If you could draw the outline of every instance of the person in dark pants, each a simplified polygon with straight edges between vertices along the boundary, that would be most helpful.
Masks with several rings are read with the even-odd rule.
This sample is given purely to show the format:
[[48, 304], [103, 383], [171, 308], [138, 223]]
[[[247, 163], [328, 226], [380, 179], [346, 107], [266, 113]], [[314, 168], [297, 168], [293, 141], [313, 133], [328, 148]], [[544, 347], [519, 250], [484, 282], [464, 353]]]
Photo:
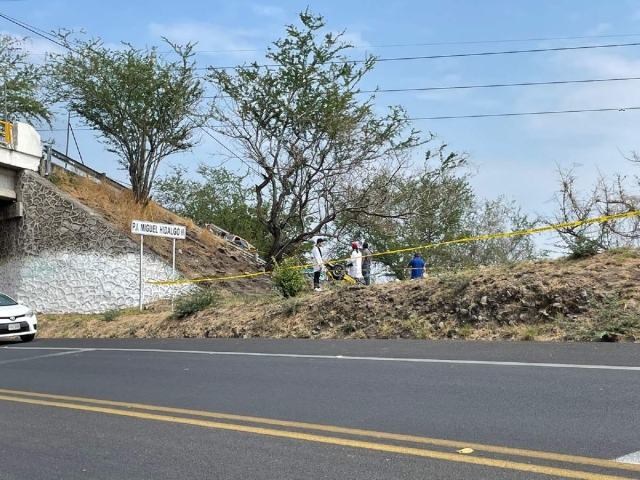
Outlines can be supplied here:
[[320, 287], [320, 279], [321, 273], [324, 267], [321, 248], [324, 243], [324, 239], [318, 239], [315, 246], [313, 247], [312, 252], [313, 261], [314, 265], [313, 269], [314, 273], [314, 291], [322, 291]]
[[371, 255], [372, 252], [369, 248], [369, 244], [365, 242], [363, 245], [363, 249], [362, 254], [363, 258], [362, 265], [362, 274], [364, 279], [365, 285], [371, 285], [371, 266], [372, 262]]

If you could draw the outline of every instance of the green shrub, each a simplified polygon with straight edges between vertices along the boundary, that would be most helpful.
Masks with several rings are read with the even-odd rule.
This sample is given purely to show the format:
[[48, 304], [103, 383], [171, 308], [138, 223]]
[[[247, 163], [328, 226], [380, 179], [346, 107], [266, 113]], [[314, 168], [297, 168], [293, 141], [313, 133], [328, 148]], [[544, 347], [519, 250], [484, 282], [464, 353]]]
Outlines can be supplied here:
[[272, 278], [277, 289], [285, 298], [295, 297], [303, 290], [306, 284], [306, 280], [301, 268], [295, 268], [299, 265], [294, 257], [290, 257], [283, 260], [281, 264], [276, 264], [272, 274]]
[[49, 179], [54, 185], [59, 186], [63, 184], [64, 182], [64, 178], [63, 178], [61, 173], [56, 169], [55, 168], [49, 176]]
[[540, 333], [539, 329], [535, 326], [528, 326], [521, 332], [520, 336], [520, 340], [525, 341], [534, 341], [536, 338]]
[[466, 324], [459, 328], [457, 332], [459, 336], [463, 338], [467, 338], [471, 336], [474, 332], [474, 330], [472, 326], [468, 324]]
[[122, 315], [124, 313], [120, 310], [109, 310], [103, 314], [102, 320], [105, 322], [110, 322], [116, 319]]
[[339, 329], [344, 335], [348, 335], [357, 331], [356, 323], [353, 321], [348, 321], [340, 325]]
[[300, 306], [300, 299], [289, 299], [284, 301], [283, 300], [282, 308], [282, 312], [286, 317], [290, 317], [295, 315], [298, 311]]
[[219, 303], [219, 299], [217, 295], [212, 292], [207, 290], [203, 290], [195, 294], [179, 298], [175, 303], [174, 314], [175, 318], [180, 319], [186, 318], [200, 311], [202, 311]]
[[605, 297], [600, 300], [591, 302], [591, 304], [595, 309], [595, 321], [592, 327], [587, 333], [587, 340], [610, 342], [614, 342], [626, 338], [632, 339], [634, 335], [640, 328], [640, 311], [633, 307], [626, 308], [624, 300], [617, 294], [609, 297]]
[[575, 238], [566, 240], [567, 248], [571, 251], [570, 258], [577, 259], [587, 258], [601, 253], [604, 249], [600, 241], [590, 238], [584, 234], [578, 234]]
[[389, 323], [382, 323], [378, 329], [377, 333], [377, 337], [383, 339], [389, 339], [394, 333], [393, 329]]

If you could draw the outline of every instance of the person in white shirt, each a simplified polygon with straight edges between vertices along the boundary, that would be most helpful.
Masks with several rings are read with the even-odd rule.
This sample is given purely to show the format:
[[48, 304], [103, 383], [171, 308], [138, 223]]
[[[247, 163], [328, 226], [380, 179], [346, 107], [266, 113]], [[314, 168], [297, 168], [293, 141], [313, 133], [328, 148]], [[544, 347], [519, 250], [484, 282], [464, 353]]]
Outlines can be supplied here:
[[362, 254], [359, 248], [358, 242], [353, 242], [352, 245], [351, 261], [349, 265], [349, 274], [352, 278], [357, 279], [363, 278], [362, 275]]
[[321, 248], [324, 243], [324, 239], [318, 239], [315, 245], [312, 250], [312, 254], [314, 265], [313, 269], [314, 273], [314, 291], [322, 291], [320, 287], [320, 279], [321, 273], [324, 268]]

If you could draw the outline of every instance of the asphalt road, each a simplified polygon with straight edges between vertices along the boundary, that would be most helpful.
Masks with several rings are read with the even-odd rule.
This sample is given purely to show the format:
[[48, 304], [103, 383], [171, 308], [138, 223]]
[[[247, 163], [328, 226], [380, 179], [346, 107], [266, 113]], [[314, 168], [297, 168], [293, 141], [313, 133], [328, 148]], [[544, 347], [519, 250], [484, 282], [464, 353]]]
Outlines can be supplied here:
[[[640, 450], [640, 345], [373, 341], [155, 340], [37, 340], [30, 344], [0, 342], [0, 479], [175, 479], [179, 478], [262, 479], [441, 479], [640, 478], [640, 464], [611, 462]], [[470, 454], [457, 453], [464, 446], [474, 449]]]

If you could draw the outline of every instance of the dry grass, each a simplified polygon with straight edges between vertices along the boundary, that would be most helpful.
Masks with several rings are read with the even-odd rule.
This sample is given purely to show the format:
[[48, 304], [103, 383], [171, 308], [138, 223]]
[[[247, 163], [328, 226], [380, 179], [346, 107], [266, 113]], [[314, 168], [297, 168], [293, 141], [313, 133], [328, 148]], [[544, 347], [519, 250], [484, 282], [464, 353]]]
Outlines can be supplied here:
[[[253, 259], [228, 246], [227, 242], [204, 229], [197, 227], [192, 221], [180, 217], [166, 210], [153, 201], [146, 206], [139, 205], [135, 202], [130, 191], [120, 191], [105, 183], [97, 182], [93, 179], [76, 175], [61, 168], [55, 168], [51, 179], [53, 183], [88, 207], [95, 211], [135, 241], [139, 241], [139, 237], [131, 234], [130, 227], [132, 219], [163, 223], [187, 225], [187, 239], [177, 241], [176, 268], [185, 278], [196, 279], [222, 277], [256, 272], [258, 268]], [[272, 282], [267, 276], [261, 276], [234, 282], [218, 282], [222, 290], [227, 290], [238, 295], [262, 295], [272, 290]], [[145, 237], [145, 246], [169, 263], [172, 258], [172, 239], [156, 237]]]
[[[90, 178], [77, 175], [59, 168], [54, 171], [52, 182], [60, 188], [79, 200], [85, 205], [97, 211], [118, 228], [124, 232], [129, 233], [132, 220], [136, 220], [185, 225], [188, 232], [194, 232], [196, 239], [215, 250], [222, 244], [223, 240], [215, 236], [208, 231], [197, 227], [191, 220], [180, 217], [166, 210], [155, 202], [151, 202], [145, 206], [135, 202], [131, 190], [119, 191], [105, 183]], [[170, 240], [157, 237], [149, 237], [145, 239], [150, 248], [173, 244]]]
[[[496, 340], [555, 341], [640, 341], [640, 250], [623, 249], [580, 260], [537, 261], [429, 277], [415, 282], [402, 282], [368, 287], [327, 285], [325, 291], [286, 300], [260, 292], [250, 297], [245, 283], [228, 282], [239, 287], [234, 295], [223, 295], [218, 306], [195, 314], [183, 322], [168, 321], [170, 313], [157, 313], [142, 317], [125, 313], [106, 323], [98, 316], [77, 318], [43, 316], [41, 335], [88, 337], [136, 336], [164, 338], [196, 337], [333, 338], [444, 338]], [[135, 214], [154, 221], [171, 221], [171, 214], [153, 204], [142, 210], [106, 186], [81, 179], [61, 183], [63, 187], [124, 229]], [[200, 250], [192, 249], [193, 267], [223, 256], [213, 255], [198, 242]], [[220, 263], [206, 268], [229, 268]]]

